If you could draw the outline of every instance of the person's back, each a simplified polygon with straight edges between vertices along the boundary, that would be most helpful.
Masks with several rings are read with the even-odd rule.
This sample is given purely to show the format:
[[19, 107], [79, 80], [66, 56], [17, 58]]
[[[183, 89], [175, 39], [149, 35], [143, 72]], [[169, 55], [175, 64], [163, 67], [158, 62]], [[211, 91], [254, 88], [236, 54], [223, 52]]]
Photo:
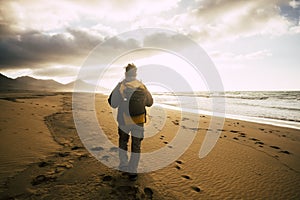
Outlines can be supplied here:
[[[108, 101], [110, 105], [114, 108], [118, 108], [118, 112], [117, 119], [118, 123], [119, 145], [119, 157], [120, 161], [119, 168], [121, 171], [130, 172], [130, 176], [129, 176], [131, 180], [136, 180], [137, 176], [137, 169], [140, 156], [141, 141], [143, 140], [144, 134], [144, 130], [143, 126], [146, 121], [146, 111], [145, 106], [151, 107], [153, 103], [153, 99], [150, 93], [144, 84], [136, 79], [136, 74], [137, 68], [132, 64], [128, 64], [126, 68], [125, 79], [116, 86], [110, 95]], [[127, 146], [129, 138], [129, 133], [131, 133], [132, 142], [131, 147], [131, 155], [129, 163], [128, 161], [127, 151], [128, 147]]]

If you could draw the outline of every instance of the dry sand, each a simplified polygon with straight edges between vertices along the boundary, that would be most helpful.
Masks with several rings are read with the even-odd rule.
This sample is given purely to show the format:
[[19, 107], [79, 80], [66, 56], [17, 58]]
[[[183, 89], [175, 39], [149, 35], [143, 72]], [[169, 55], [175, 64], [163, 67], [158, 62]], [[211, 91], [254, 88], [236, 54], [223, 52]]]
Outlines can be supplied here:
[[[0, 97], [0, 107], [1, 111], [0, 120], [1, 147], [0, 156], [0, 199], [300, 199], [300, 131], [293, 129], [229, 119], [226, 120], [221, 136], [213, 150], [204, 159], [199, 159], [198, 153], [209, 124], [210, 116], [199, 115], [200, 123], [198, 127], [185, 127], [187, 133], [197, 128], [197, 135], [192, 145], [178, 160], [164, 168], [154, 172], [141, 174], [136, 182], [131, 182], [119, 172], [109, 168], [102, 164], [87, 152], [77, 135], [73, 120], [70, 93], [2, 93]], [[176, 132], [181, 125], [179, 112], [168, 110], [164, 127], [157, 127], [160, 131], [153, 137], [144, 139], [142, 146], [142, 152], [150, 152], [169, 145]], [[118, 143], [117, 126], [113, 118], [112, 111], [107, 102], [107, 97], [97, 94], [96, 105], [99, 122], [104, 131], [114, 144]], [[184, 120], [194, 120], [196, 115], [189, 115], [192, 117]]]

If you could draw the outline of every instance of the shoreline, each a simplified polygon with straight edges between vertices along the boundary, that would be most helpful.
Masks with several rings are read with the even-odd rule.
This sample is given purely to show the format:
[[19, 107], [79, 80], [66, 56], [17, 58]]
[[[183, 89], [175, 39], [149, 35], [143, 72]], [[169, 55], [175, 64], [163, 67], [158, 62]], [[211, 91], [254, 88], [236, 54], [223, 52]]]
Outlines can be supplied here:
[[[222, 114], [216, 113], [215, 116], [218, 117], [224, 117], [224, 119], [233, 119], [242, 121], [258, 123], [264, 125], [271, 125], [286, 128], [290, 128], [298, 130], [300, 130], [300, 123], [298, 122], [283, 120], [267, 118], [257, 117], [246, 116], [229, 114]], [[159, 103], [157, 103], [153, 105], [155, 106], [156, 105], [172, 110], [185, 112], [195, 114], [201, 115], [201, 114], [205, 115], [212, 116], [212, 112], [207, 111], [199, 109], [198, 110], [192, 109], [186, 109], [184, 108], [182, 109], [175, 106], [168, 105]]]
[[[66, 199], [82, 198], [89, 199], [118, 199], [122, 197], [129, 199], [196, 199], [253, 198], [257, 199], [274, 198], [299, 198], [300, 194], [298, 190], [300, 182], [300, 152], [299, 147], [300, 139], [299, 130], [226, 118], [222, 132], [214, 149], [204, 159], [199, 159], [198, 154], [201, 144], [208, 130], [210, 116], [204, 115], [188, 115], [188, 120], [192, 120], [196, 117], [201, 119], [197, 127], [184, 127], [186, 134], [196, 130], [197, 134], [193, 142], [184, 154], [173, 163], [157, 171], [141, 174], [137, 182], [131, 182], [119, 172], [107, 167], [93, 157], [82, 144], [75, 129], [72, 113], [72, 93], [55, 93], [59, 95], [53, 97], [55, 111], [44, 116], [46, 121], [40, 120], [48, 125], [48, 131], [52, 137], [48, 142], [54, 139], [55, 143], [59, 145], [59, 149], [44, 149], [48, 156], [26, 164], [26, 169], [9, 178], [4, 185], [4, 189], [0, 194], [0, 198], [19, 198], [26, 199], [61, 198], [62, 196]], [[173, 110], [166, 110], [165, 121], [158, 116], [154, 116], [157, 123], [153, 126], [157, 132], [153, 137], [145, 138], [142, 144], [142, 152], [151, 152], [164, 147], [177, 148], [171, 144], [177, 132], [182, 125], [180, 121], [182, 114]], [[100, 125], [112, 142], [117, 146], [117, 127], [112, 115], [112, 110], [107, 103], [107, 96], [97, 94], [95, 99], [96, 111]], [[47, 99], [41, 96], [35, 99], [33, 104], [30, 104], [33, 100], [24, 94], [25, 99], [21, 104], [16, 96], [17, 102], [9, 101], [16, 108], [30, 111], [29, 107], [39, 103], [45, 109], [45, 105], [51, 105]], [[32, 112], [23, 113], [25, 118], [31, 118]], [[28, 125], [28, 132], [32, 132], [34, 123]], [[44, 110], [40, 109], [33, 112], [42, 114]], [[7, 110], [6, 115], [15, 115], [11, 111]], [[19, 137], [16, 135], [11, 133], [11, 137]], [[8, 123], [2, 120], [1, 125]], [[101, 145], [95, 147], [101, 150]], [[6, 156], [9, 150], [4, 150]], [[1, 134], [8, 133], [2, 131]]]

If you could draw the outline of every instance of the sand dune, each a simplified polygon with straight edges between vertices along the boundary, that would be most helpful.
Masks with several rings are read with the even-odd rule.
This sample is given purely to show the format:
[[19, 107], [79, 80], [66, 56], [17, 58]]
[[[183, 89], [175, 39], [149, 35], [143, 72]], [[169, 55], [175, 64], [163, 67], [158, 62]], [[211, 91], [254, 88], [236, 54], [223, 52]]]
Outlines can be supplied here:
[[[300, 199], [300, 165], [299, 130], [285, 128], [242, 121], [227, 119], [223, 128], [221, 136], [212, 152], [203, 159], [199, 159], [198, 153], [211, 117], [202, 115], [198, 116], [191, 115], [183, 120], [193, 120], [197, 117], [201, 119], [198, 127], [184, 127], [187, 135], [192, 130], [197, 130], [196, 138], [188, 150], [178, 159], [166, 167], [157, 171], [141, 174], [136, 182], [131, 182], [119, 172], [107, 167], [93, 157], [82, 144], [77, 134], [73, 120], [71, 105], [71, 94], [65, 93], [57, 93], [41, 95], [27, 94], [6, 94], [2, 93], [0, 101], [1, 112], [0, 119], [1, 148], [0, 155], [1, 170], [0, 183], [0, 199], [111, 199]], [[148, 124], [155, 119], [155, 124], [153, 128], [157, 130], [157, 134], [143, 140], [142, 152], [151, 152], [165, 146], [172, 149], [171, 143], [177, 131], [182, 125], [179, 112], [168, 110], [165, 119], [154, 116], [150, 116]], [[97, 95], [96, 102], [96, 107], [99, 123], [108, 137], [113, 143], [117, 145], [117, 127], [113, 118], [112, 111], [103, 95]], [[95, 150], [100, 151], [102, 147], [98, 145]]]

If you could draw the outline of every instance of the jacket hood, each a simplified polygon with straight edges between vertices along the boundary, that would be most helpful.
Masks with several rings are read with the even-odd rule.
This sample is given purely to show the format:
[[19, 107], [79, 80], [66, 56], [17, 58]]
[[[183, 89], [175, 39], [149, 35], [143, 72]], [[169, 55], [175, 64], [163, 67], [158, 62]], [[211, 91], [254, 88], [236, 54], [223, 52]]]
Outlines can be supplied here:
[[128, 81], [124, 81], [124, 85], [125, 85], [130, 88], [136, 88], [143, 87], [144, 89], [144, 87], [143, 83], [135, 79], [136, 80]]

